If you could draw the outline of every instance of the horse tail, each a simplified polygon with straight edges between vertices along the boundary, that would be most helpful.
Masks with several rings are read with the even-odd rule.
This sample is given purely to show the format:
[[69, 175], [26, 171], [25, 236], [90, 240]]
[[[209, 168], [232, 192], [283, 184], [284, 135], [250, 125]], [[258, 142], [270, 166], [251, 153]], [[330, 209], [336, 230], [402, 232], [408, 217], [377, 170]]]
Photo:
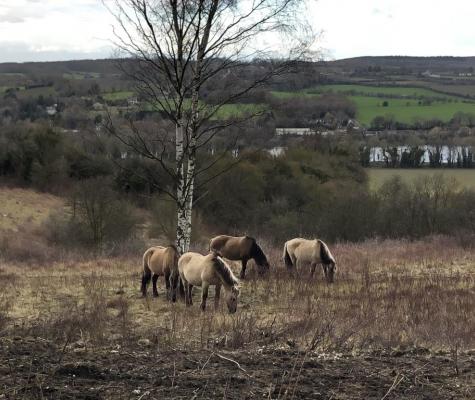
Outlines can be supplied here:
[[147, 286], [151, 279], [152, 275], [151, 270], [149, 266], [150, 257], [152, 256], [154, 251], [152, 247], [146, 251], [143, 256], [143, 266], [142, 277], [141, 290], [144, 297], [146, 294]]
[[169, 245], [166, 252], [165, 265], [169, 267], [170, 271], [175, 272], [173, 271], [177, 271], [178, 265], [178, 251], [175, 245]]
[[164, 260], [164, 267], [169, 269], [170, 273], [169, 279], [170, 287], [169, 297], [174, 303], [176, 300], [176, 291], [178, 286], [181, 281], [179, 274], [178, 268], [178, 264], [179, 254], [177, 247], [174, 245], [169, 245], [166, 250]]
[[335, 260], [327, 246], [324, 242], [318, 239], [318, 243], [320, 244], [320, 258], [322, 262], [322, 263], [327, 265], [330, 264], [335, 263]]
[[287, 268], [289, 269], [293, 267], [292, 259], [291, 258], [288, 251], [287, 246], [287, 241], [284, 245], [284, 251], [283, 256], [284, 262]]

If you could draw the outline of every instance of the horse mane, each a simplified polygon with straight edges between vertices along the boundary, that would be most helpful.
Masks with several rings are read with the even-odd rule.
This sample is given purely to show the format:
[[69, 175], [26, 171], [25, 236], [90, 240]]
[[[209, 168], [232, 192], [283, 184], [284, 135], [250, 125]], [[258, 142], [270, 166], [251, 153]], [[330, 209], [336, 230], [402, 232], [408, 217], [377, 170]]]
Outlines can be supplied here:
[[267, 258], [261, 248], [257, 243], [255, 239], [253, 239], [253, 243], [251, 249], [251, 255], [254, 259], [258, 265], [262, 265], [265, 262], [267, 262]]
[[322, 263], [327, 265], [332, 263], [336, 263], [328, 247], [322, 240], [318, 239], [318, 243], [320, 244], [320, 258], [322, 261]]
[[220, 256], [217, 256], [213, 259], [214, 263], [215, 268], [216, 267], [217, 271], [223, 280], [227, 285], [234, 286], [238, 284], [239, 282], [228, 265], [224, 262]]

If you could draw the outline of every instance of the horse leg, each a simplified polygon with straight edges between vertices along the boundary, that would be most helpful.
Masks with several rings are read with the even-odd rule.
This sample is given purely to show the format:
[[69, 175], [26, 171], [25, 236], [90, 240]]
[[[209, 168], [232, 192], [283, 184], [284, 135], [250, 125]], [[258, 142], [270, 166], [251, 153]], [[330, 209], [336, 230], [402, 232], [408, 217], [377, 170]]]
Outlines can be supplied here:
[[185, 289], [186, 303], [189, 307], [190, 306], [193, 304], [192, 299], [192, 289], [193, 285], [192, 285], [187, 282], [185, 284]]
[[322, 264], [324, 275], [326, 280], [328, 281], [328, 269], [327, 265], [323, 264]]
[[183, 281], [180, 276], [179, 279], [179, 289], [180, 297], [186, 301], [186, 295], [184, 286]]
[[215, 288], [215, 296], [214, 305], [216, 311], [219, 307], [220, 297], [221, 285], [216, 285]]
[[155, 273], [152, 277], [153, 292], [153, 296], [156, 297], [158, 297], [157, 285], [157, 281], [159, 276], [156, 274]]
[[164, 279], [165, 277], [166, 294], [166, 298], [167, 300], [171, 300], [171, 292], [172, 288], [171, 290], [170, 280], [170, 274], [165, 274]]
[[142, 279], [141, 290], [143, 298], [144, 297], [146, 297], [147, 291], [147, 286], [151, 279], [151, 273], [150, 269], [146, 268], [148, 269], [144, 269]]
[[245, 279], [245, 273], [247, 265], [248, 259], [243, 259], [242, 262], [242, 268], [240, 274], [240, 279]]
[[208, 292], [209, 286], [207, 283], [203, 283], [202, 290], [202, 299], [201, 304], [200, 306], [202, 311], [205, 311], [206, 307], [206, 301], [208, 296]]
[[314, 276], [315, 271], [316, 269], [316, 265], [317, 267], [316, 263], [312, 263], [310, 269], [310, 275], [312, 279]]

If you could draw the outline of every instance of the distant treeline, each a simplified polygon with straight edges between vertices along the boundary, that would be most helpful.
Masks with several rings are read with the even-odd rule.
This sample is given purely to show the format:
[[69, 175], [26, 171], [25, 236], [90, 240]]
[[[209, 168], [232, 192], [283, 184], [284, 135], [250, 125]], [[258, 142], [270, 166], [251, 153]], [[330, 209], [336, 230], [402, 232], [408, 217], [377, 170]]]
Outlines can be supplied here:
[[[373, 237], [405, 237], [414, 238], [432, 234], [466, 234], [475, 232], [475, 216], [473, 212], [475, 192], [461, 189], [454, 183], [440, 176], [420, 179], [413, 184], [407, 184], [396, 178], [389, 180], [375, 193], [369, 189], [366, 173], [360, 164], [358, 151], [352, 145], [316, 143], [312, 148], [310, 141], [301, 147], [289, 149], [284, 156], [275, 158], [264, 152], [244, 152], [239, 163], [230, 155], [202, 153], [199, 158], [200, 165], [213, 165], [197, 178], [194, 238], [198, 240], [212, 232], [236, 234], [245, 233], [266, 237], [277, 242], [296, 236], [317, 236], [332, 241], [342, 240], [357, 241]], [[148, 210], [151, 216], [151, 232], [155, 235], [164, 235], [173, 238], [173, 202], [168, 201], [163, 189], [173, 191], [173, 182], [154, 162], [131, 154], [123, 160], [120, 147], [109, 138], [94, 135], [79, 137], [40, 126], [24, 125], [21, 130], [2, 130], [0, 137], [0, 175], [11, 182], [57, 193], [70, 199], [71, 212], [55, 216], [50, 222], [47, 236], [57, 242], [96, 245], [119, 240], [128, 240], [137, 228], [138, 220], [130, 210], [130, 205]], [[214, 175], [220, 176], [204, 185]]]
[[425, 166], [436, 168], [446, 167], [449, 168], [471, 168], [475, 167], [474, 153], [471, 146], [457, 146], [435, 145], [433, 146], [397, 146], [375, 147], [362, 146], [360, 149], [360, 158], [362, 166], [367, 167], [374, 165], [382, 166], [388, 168], [419, 168]]

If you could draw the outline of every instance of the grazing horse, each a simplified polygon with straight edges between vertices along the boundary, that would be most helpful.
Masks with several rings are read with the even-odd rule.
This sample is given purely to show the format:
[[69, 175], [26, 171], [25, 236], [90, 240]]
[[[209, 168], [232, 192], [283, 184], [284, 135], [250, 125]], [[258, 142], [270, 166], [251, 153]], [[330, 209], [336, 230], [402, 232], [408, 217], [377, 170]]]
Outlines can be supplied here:
[[218, 307], [221, 287], [224, 288], [227, 307], [230, 313], [236, 313], [238, 297], [240, 293], [239, 286], [239, 282], [228, 265], [223, 260], [220, 256], [213, 252], [206, 255], [202, 255], [198, 253], [188, 252], [181, 256], [178, 262], [179, 273], [185, 287], [185, 301], [187, 306], [192, 305], [192, 290], [193, 286], [198, 286], [202, 287], [202, 295], [201, 308], [203, 312], [206, 307], [206, 302], [208, 295], [208, 290], [210, 285], [215, 285], [215, 309]]
[[325, 276], [328, 283], [333, 283], [336, 269], [336, 262], [330, 251], [325, 243], [319, 239], [309, 240], [300, 238], [296, 238], [286, 242], [284, 245], [283, 259], [286, 266], [289, 269], [295, 266], [310, 265], [311, 267], [311, 275], [313, 276], [317, 264], [322, 264]]
[[178, 269], [178, 259], [179, 255], [177, 249], [173, 244], [166, 247], [158, 246], [149, 248], [143, 255], [143, 270], [141, 290], [144, 297], [146, 296], [148, 283], [152, 280], [153, 288], [153, 296], [158, 298], [157, 283], [159, 276], [163, 276], [164, 278], [167, 291], [167, 299], [171, 300], [175, 303], [176, 299], [176, 290], [179, 278]]
[[242, 268], [240, 274], [240, 279], [244, 279], [247, 263], [250, 259], [254, 259], [254, 260], [258, 266], [267, 270], [269, 269], [269, 264], [266, 257], [261, 248], [256, 242], [254, 238], [248, 236], [238, 237], [224, 235], [220, 235], [211, 239], [209, 247], [210, 251], [213, 251], [223, 257], [234, 261], [241, 260], [242, 264]]

